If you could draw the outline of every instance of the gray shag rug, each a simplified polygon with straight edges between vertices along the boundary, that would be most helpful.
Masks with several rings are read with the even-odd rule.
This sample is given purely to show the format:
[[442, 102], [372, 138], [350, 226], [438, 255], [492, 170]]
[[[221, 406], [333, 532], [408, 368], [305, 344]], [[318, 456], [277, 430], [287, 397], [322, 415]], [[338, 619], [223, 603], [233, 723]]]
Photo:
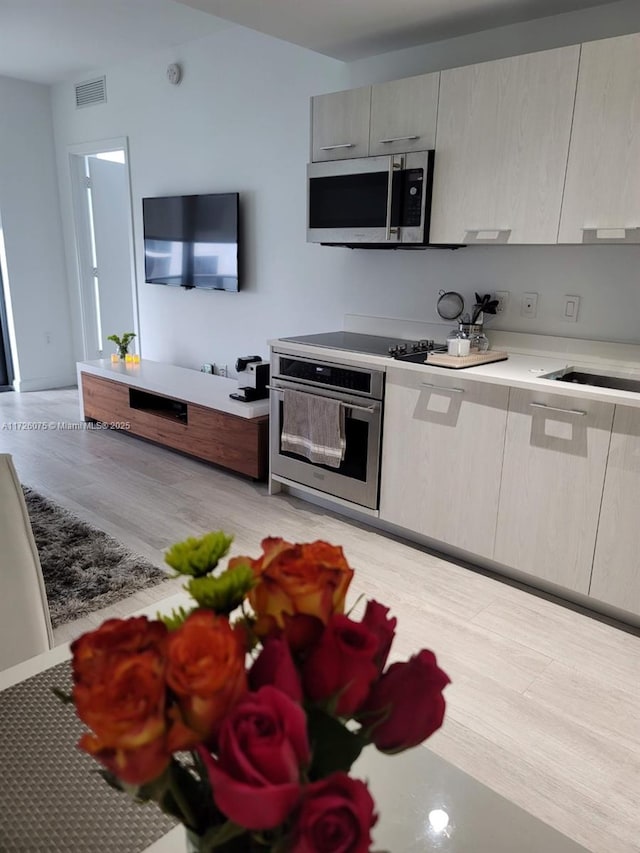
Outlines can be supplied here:
[[42, 568], [53, 628], [82, 617], [89, 613], [112, 604], [144, 588], [155, 585], [168, 579], [168, 575], [145, 559], [133, 553], [105, 533], [84, 522], [65, 509], [53, 503], [30, 488], [22, 487]]

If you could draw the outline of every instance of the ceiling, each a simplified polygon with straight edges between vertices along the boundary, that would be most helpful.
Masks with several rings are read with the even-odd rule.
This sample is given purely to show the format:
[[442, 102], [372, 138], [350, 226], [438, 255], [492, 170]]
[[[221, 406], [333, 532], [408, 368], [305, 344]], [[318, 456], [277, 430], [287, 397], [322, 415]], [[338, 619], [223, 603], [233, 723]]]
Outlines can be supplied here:
[[616, 0], [177, 0], [182, 3], [245, 26], [344, 61], [349, 61], [427, 42], [449, 38], [513, 23], [605, 4]]
[[81, 75], [88, 69], [131, 59], [143, 52], [185, 43], [230, 26], [229, 22], [172, 0], [0, 0], [0, 74], [41, 83], [50, 83]]
[[143, 53], [179, 45], [238, 24], [341, 60], [346, 61], [538, 17], [600, 5], [616, 0], [0, 0], [0, 74], [47, 84], [69, 78], [80, 81], [87, 70], [131, 59]]

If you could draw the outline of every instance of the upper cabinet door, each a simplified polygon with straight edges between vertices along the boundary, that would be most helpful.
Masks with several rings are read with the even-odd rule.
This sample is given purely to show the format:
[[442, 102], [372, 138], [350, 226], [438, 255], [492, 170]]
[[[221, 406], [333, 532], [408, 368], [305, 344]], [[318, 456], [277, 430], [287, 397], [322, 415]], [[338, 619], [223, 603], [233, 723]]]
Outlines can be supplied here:
[[438, 102], [439, 73], [432, 73], [372, 86], [369, 155], [380, 155], [433, 149], [435, 145]]
[[312, 97], [312, 158], [314, 162], [368, 156], [371, 87], [355, 89]]
[[579, 60], [579, 45], [464, 67], [441, 72], [431, 228], [431, 243], [470, 243], [553, 244], [557, 243], [563, 186], [566, 168]]
[[640, 243], [640, 33], [584, 44], [582, 48], [572, 135], [559, 239], [560, 243], [625, 242]]

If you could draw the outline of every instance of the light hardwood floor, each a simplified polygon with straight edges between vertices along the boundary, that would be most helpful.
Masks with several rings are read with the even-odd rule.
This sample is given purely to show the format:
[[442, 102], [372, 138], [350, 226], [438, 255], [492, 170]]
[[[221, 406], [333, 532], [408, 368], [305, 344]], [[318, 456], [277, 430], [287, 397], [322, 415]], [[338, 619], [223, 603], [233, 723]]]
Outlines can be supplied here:
[[[79, 423], [76, 389], [22, 394], [0, 394], [0, 450], [13, 454], [20, 479], [161, 566], [163, 551], [176, 540], [221, 528], [235, 535], [233, 553], [257, 555], [261, 537], [275, 534], [301, 542], [320, 537], [342, 546], [355, 570], [353, 601], [359, 592], [389, 604], [399, 620], [394, 656], [401, 659], [423, 647], [432, 648], [453, 682], [446, 690], [448, 706], [445, 725], [428, 743], [435, 752], [595, 853], [637, 853], [640, 849], [640, 637], [481, 573], [475, 573], [421, 549], [288, 496], [268, 496], [266, 487], [130, 437], [107, 431], [49, 429], [45, 431], [7, 429], [14, 422]], [[124, 615], [178, 589], [180, 582], [173, 580], [55, 632], [59, 643], [99, 623], [107, 615]]]

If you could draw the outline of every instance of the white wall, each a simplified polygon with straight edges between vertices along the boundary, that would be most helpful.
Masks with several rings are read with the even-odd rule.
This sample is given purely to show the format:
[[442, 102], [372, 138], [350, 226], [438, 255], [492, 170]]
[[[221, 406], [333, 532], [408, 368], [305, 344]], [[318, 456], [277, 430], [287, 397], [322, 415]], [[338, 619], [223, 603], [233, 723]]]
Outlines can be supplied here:
[[[401, 75], [396, 54], [347, 65], [239, 27], [151, 57], [106, 69], [108, 104], [75, 111], [72, 80], [53, 89], [54, 120], [65, 226], [71, 222], [67, 184], [67, 145], [125, 135], [129, 137], [142, 350], [145, 357], [194, 367], [207, 360], [232, 365], [238, 355], [267, 353], [267, 338], [340, 328], [345, 312], [433, 321], [438, 290], [457, 289], [470, 296], [474, 290], [507, 290], [512, 292], [511, 309], [494, 327], [617, 341], [638, 341], [640, 247], [475, 247], [456, 251], [382, 252], [321, 247], [305, 244], [305, 165], [308, 158], [309, 95], [376, 79], [388, 65], [387, 80]], [[186, 291], [143, 283], [141, 200], [145, 195], [240, 191], [245, 215], [245, 290], [239, 294]], [[578, 324], [561, 322], [561, 296], [576, 293], [583, 298]], [[526, 321], [518, 315], [519, 297], [528, 290], [540, 293], [538, 319]], [[184, 63], [184, 82], [176, 88], [167, 83], [164, 72], [169, 60]], [[458, 41], [455, 64], [475, 58], [475, 35]], [[540, 48], [556, 37], [552, 19], [534, 23]], [[512, 30], [514, 54], [520, 51], [530, 24]], [[492, 46], [498, 55], [501, 39]]]
[[[319, 87], [340, 88], [345, 84], [343, 64], [242, 28], [235, 28], [176, 49], [107, 70], [107, 105], [75, 110], [73, 100], [73, 81], [53, 89], [54, 118], [68, 251], [72, 261], [67, 165], [67, 145], [116, 136], [128, 136], [129, 142], [139, 300], [141, 349], [143, 356], [187, 366], [199, 366], [203, 361], [233, 364], [237, 356], [255, 352], [267, 355], [266, 338], [313, 328], [341, 326], [343, 311], [339, 256], [323, 256], [319, 265], [315, 249], [305, 243], [305, 168], [308, 157], [309, 98]], [[240, 191], [244, 225], [243, 290], [240, 294], [189, 291], [145, 284], [142, 248], [141, 199], [148, 195]], [[180, 61], [185, 71], [180, 86], [169, 86], [164, 71], [169, 61]], [[315, 309], [311, 299], [320, 294]]]
[[16, 387], [24, 390], [75, 384], [72, 353], [66, 273], [62, 241], [56, 165], [54, 156], [50, 90], [46, 86], [0, 77], [0, 211], [6, 256], [7, 278], [15, 337], [12, 342]]
[[487, 30], [464, 36], [391, 52], [352, 62], [349, 66], [349, 88], [433, 71], [595, 40], [640, 31], [640, 2], [636, 0], [619, 0], [615, 2], [586, 9]]

